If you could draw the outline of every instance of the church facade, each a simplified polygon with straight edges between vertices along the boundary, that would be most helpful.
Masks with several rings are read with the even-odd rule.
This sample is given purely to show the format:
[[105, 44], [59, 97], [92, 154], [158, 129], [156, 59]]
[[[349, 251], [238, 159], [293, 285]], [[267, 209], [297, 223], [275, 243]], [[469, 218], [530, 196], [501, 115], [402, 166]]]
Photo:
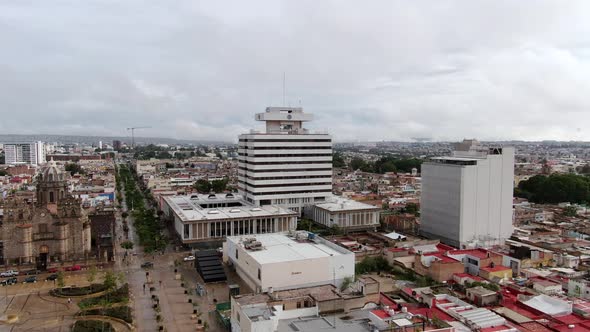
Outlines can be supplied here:
[[43, 167], [37, 179], [36, 190], [36, 201], [31, 201], [15, 198], [8, 198], [4, 201], [2, 224], [0, 228], [0, 264], [36, 264], [38, 269], [43, 270], [47, 268], [48, 264], [53, 263], [87, 259], [91, 249], [91, 229], [89, 219], [81, 205], [81, 201], [71, 196], [69, 192], [65, 173], [57, 167], [56, 163], [52, 160]]

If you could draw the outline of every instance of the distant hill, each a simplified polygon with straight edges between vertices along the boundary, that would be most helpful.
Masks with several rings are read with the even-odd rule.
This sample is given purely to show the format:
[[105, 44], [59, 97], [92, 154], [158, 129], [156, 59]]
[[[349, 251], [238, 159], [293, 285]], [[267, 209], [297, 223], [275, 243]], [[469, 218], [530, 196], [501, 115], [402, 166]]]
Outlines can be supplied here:
[[[28, 142], [37, 141], [41, 141], [49, 143], [74, 144], [74, 143], [91, 144], [96, 144], [100, 141], [107, 144], [112, 144], [112, 140], [119, 140], [128, 144], [131, 144], [131, 137], [125, 137], [93, 136], [54, 135], [49, 134], [45, 135], [12, 135], [0, 134], [0, 143]], [[196, 140], [183, 140], [168, 138], [144, 137], [139, 137], [135, 136], [135, 143], [139, 145], [150, 144], [167, 144], [171, 145], [178, 144], [195, 144], [193, 145], [204, 144], [208, 145], [212, 144], [216, 145], [233, 144], [232, 142]]]

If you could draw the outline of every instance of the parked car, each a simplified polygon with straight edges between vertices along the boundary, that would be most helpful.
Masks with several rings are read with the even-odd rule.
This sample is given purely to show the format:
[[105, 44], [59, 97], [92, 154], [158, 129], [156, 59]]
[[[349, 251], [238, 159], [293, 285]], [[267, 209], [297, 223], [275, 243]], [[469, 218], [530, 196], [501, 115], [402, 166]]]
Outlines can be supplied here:
[[141, 267], [144, 268], [153, 268], [153, 263], [151, 262], [143, 262], [145, 263], [141, 264]]
[[195, 260], [195, 256], [191, 255], [189, 256], [187, 256], [182, 259], [185, 261], [193, 261]]
[[2, 286], [6, 286], [16, 284], [18, 281], [16, 277], [12, 277], [5, 279], [1, 281], [0, 280], [0, 285]]
[[35, 269], [31, 270], [28, 270], [23, 273], [26, 275], [35, 275], [40, 274], [40, 271]]
[[37, 281], [37, 276], [30, 276], [26, 277], [23, 281], [23, 283], [36, 283]]
[[14, 270], [10, 270], [0, 273], [0, 277], [11, 277], [18, 276], [19, 272]]
[[58, 277], [58, 275], [56, 274], [52, 274], [46, 277], [46, 281], [52, 281], [57, 279]]
[[79, 265], [72, 265], [74, 266], [66, 267], [65, 270], [68, 271], [77, 271], [81, 270], [81, 266]]
[[56, 267], [47, 269], [47, 272], [50, 273], [56, 273], [58, 272], [58, 268], [54, 268]]

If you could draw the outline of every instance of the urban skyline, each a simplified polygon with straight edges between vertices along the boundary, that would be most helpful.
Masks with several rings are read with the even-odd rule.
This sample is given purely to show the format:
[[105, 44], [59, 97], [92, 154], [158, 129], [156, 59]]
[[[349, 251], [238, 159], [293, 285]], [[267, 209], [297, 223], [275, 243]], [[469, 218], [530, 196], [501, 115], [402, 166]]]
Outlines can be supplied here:
[[[172, 6], [133, 2], [64, 2], [56, 3], [3, 2], [0, 6], [0, 20], [5, 28], [0, 33], [5, 49], [0, 74], [4, 78], [0, 91], [6, 116], [0, 124], [0, 132], [84, 134], [126, 136], [126, 127], [144, 125], [154, 127], [140, 135], [189, 139], [217, 139], [228, 142], [251, 128], [251, 115], [268, 106], [301, 106], [316, 115], [315, 128], [333, 132], [335, 141], [405, 140], [413, 136], [449, 141], [475, 137], [481, 140], [590, 140], [590, 133], [571, 122], [587, 122], [587, 89], [589, 26], [584, 16], [590, 5], [582, 1], [558, 3], [540, 1], [534, 4], [486, 2], [475, 5], [460, 1], [433, 6], [429, 1], [411, 2], [380, 1], [360, 5], [355, 2], [233, 2], [229, 12], [222, 5], [181, 1]], [[286, 97], [283, 103], [283, 78], [286, 74]], [[524, 12], [528, 18], [525, 25], [521, 19]]]

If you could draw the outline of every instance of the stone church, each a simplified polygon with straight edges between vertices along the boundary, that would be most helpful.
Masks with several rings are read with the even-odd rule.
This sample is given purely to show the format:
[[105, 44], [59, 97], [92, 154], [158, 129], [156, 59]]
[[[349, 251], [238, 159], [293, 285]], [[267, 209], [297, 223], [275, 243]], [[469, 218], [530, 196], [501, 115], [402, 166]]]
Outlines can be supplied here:
[[69, 194], [66, 175], [52, 160], [43, 167], [37, 178], [36, 189], [36, 200], [30, 201], [17, 198], [7, 198], [4, 202], [2, 223], [0, 227], [0, 264], [16, 264], [35, 263], [38, 269], [43, 270], [51, 263], [86, 259], [91, 249], [91, 229], [89, 219], [81, 205], [81, 201]]

